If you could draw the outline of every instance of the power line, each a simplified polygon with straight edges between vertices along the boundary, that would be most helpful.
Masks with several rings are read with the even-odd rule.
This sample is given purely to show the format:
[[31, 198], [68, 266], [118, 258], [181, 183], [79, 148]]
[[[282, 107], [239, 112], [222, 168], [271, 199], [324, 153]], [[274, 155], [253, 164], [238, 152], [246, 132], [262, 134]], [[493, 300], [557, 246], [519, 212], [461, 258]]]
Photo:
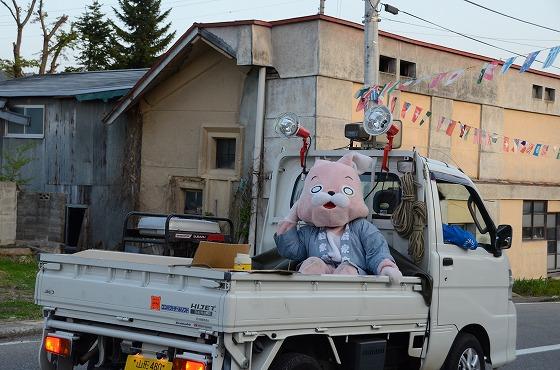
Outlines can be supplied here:
[[492, 9], [482, 5], [469, 0], [462, 0], [464, 1], [471, 4], [486, 10], [515, 20], [538, 27], [556, 32], [560, 33], [560, 30], [541, 25], [521, 19], [501, 12]]
[[[470, 36], [466, 34], [453, 30], [413, 14], [396, 8], [389, 5], [390, 13], [395, 15], [400, 12], [409, 16], [430, 24], [441, 28], [448, 31], [459, 35], [476, 42], [507, 52], [513, 54], [517, 56], [526, 57], [526, 55], [507, 49], [501, 47], [478, 39]], [[541, 61], [536, 59], [534, 60], [540, 63], [543, 64], [545, 63]], [[544, 48], [538, 51], [541, 51], [550, 49], [552, 48]], [[560, 68], [555, 66], [550, 66], [553, 68], [560, 69]], [[384, 4], [387, 12], [387, 4]]]
[[[522, 43], [511, 40], [519, 40], [517, 39], [500, 38], [464, 33], [467, 35], [478, 38], [498, 41], [506, 43], [539, 48], [543, 47], [542, 45], [538, 45]], [[440, 34], [430, 33], [421, 33], [403, 30], [400, 30], [396, 32], [402, 32], [411, 34], [422, 35], [440, 36], [447, 37], [461, 37], [463, 36], [457, 35]], [[428, 29], [444, 31], [440, 29], [435, 27], [424, 26], [413, 23], [395, 20], [385, 18], [384, 20], [392, 22], [406, 24], [420, 27]], [[529, 41], [551, 41], [560, 42], [560, 40], [546, 40], [530, 39], [526, 39]]]

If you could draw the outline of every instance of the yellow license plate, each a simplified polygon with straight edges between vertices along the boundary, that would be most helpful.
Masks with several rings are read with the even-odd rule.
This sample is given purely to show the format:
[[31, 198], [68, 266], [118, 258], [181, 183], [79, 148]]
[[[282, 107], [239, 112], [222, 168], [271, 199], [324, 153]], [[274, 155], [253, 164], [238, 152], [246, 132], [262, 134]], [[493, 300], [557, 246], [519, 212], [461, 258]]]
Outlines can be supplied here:
[[163, 359], [161, 360], [151, 358], [147, 358], [140, 355], [129, 355], [125, 366], [125, 370], [172, 370], [172, 363]]

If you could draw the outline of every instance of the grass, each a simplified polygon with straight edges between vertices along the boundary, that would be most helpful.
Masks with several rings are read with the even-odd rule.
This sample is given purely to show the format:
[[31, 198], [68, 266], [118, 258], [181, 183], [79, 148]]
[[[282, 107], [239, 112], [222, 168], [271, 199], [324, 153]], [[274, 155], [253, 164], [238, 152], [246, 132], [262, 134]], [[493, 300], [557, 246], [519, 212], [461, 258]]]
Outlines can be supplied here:
[[515, 280], [513, 287], [513, 291], [518, 294], [522, 296], [536, 296], [540, 297], [547, 296], [560, 296], [560, 280], [552, 279], [548, 279], [543, 278], [539, 279], [525, 279]]
[[0, 257], [0, 320], [40, 319], [42, 316], [40, 307], [33, 303], [33, 299], [35, 282], [35, 278], [37, 271], [37, 261], [32, 257]]

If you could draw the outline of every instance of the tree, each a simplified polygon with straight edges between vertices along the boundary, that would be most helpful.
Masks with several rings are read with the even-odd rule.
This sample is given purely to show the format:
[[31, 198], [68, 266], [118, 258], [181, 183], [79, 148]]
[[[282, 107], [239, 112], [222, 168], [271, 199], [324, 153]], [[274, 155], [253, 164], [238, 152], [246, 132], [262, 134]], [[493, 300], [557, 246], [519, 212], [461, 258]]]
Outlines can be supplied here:
[[12, 0], [12, 4], [10, 5], [4, 0], [0, 0], [0, 1], [9, 11], [13, 19], [15, 20], [17, 28], [17, 33], [16, 40], [13, 44], [13, 52], [14, 60], [10, 63], [9, 61], [3, 60], [4, 68], [7, 68], [6, 72], [11, 76], [16, 78], [23, 77], [23, 68], [33, 65], [33, 61], [23, 59], [21, 56], [21, 47], [24, 28], [30, 19], [34, 11], [36, 0], [32, 0], [25, 11], [22, 11], [22, 7], [14, 0]]
[[[39, 65], [39, 74], [55, 73], [58, 58], [61, 54], [63, 49], [69, 46], [76, 39], [76, 34], [72, 30], [68, 33], [64, 33], [61, 28], [68, 20], [68, 15], [62, 15], [52, 24], [52, 28], [48, 29], [46, 22], [48, 15], [43, 9], [43, 4], [44, 0], [39, 0], [39, 6], [36, 19], [40, 24], [43, 36], [43, 41]], [[51, 58], [49, 71], [47, 71], [47, 64]], [[61, 31], [57, 36], [57, 31]]]
[[101, 11], [101, 5], [98, 0], [94, 0], [92, 4], [88, 6], [86, 11], [78, 20], [75, 24], [78, 35], [78, 40], [77, 45], [79, 52], [77, 58], [81, 67], [86, 71], [104, 70], [109, 69], [113, 63], [110, 53], [113, 44], [112, 39], [112, 34], [111, 23], [105, 19], [105, 15]]
[[31, 143], [18, 146], [13, 153], [4, 150], [3, 157], [3, 164], [0, 168], [0, 181], [15, 182], [18, 187], [25, 185], [33, 178], [23, 178], [21, 173], [24, 167], [35, 159], [35, 158], [28, 156], [27, 152], [31, 150], [35, 147], [36, 143]]
[[113, 27], [118, 38], [114, 46], [115, 67], [120, 68], [137, 68], [150, 67], [161, 52], [163, 52], [175, 36], [175, 32], [169, 33], [170, 22], [163, 26], [159, 26], [168, 16], [171, 9], [161, 13], [160, 9], [161, 5], [161, 0], [119, 0], [120, 12], [113, 8], [116, 16], [124, 25], [123, 29], [113, 23]]

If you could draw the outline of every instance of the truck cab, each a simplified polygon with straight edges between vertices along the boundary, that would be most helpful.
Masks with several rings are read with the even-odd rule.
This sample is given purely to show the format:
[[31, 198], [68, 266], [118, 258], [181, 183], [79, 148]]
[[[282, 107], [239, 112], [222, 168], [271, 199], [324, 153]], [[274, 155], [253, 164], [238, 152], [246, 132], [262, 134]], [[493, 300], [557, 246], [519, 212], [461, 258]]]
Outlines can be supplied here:
[[[299, 156], [284, 154], [278, 160], [273, 172], [270, 197], [260, 240], [256, 246], [252, 272], [227, 271], [189, 266], [189, 258], [137, 255], [89, 250], [71, 256], [43, 255], [37, 281], [36, 302], [45, 307], [46, 320], [40, 359], [42, 369], [69, 369], [87, 361], [91, 369], [121, 368], [127, 370], [162, 363], [161, 369], [172, 370], [186, 369], [187, 360], [197, 369], [251, 369], [260, 370], [335, 369], [358, 370], [366, 366], [370, 369], [483, 369], [487, 366], [498, 367], [515, 360], [516, 314], [511, 297], [512, 279], [507, 258], [503, 250], [511, 246], [511, 227], [494, 223], [474, 183], [462, 171], [445, 163], [428, 159], [413, 151], [393, 151], [389, 152], [388, 171], [382, 169], [383, 150], [363, 150], [375, 162], [370, 171], [361, 176], [366, 202], [370, 211], [368, 218], [384, 235], [404, 276], [401, 285], [392, 284], [385, 276], [364, 276], [302, 275], [293, 270], [299, 261], [286, 261], [277, 254], [273, 238], [276, 228], [299, 195], [303, 179]], [[422, 243], [413, 243], [395, 230], [392, 218], [395, 208], [404, 200], [422, 203], [426, 219], [415, 226]], [[442, 224], [461, 226], [475, 234], [479, 247], [470, 251], [444, 241]], [[338, 160], [347, 150], [311, 151], [306, 155], [310, 165], [317, 159]], [[48, 338], [61, 338], [69, 343], [70, 353], [57, 353], [47, 349]]]

